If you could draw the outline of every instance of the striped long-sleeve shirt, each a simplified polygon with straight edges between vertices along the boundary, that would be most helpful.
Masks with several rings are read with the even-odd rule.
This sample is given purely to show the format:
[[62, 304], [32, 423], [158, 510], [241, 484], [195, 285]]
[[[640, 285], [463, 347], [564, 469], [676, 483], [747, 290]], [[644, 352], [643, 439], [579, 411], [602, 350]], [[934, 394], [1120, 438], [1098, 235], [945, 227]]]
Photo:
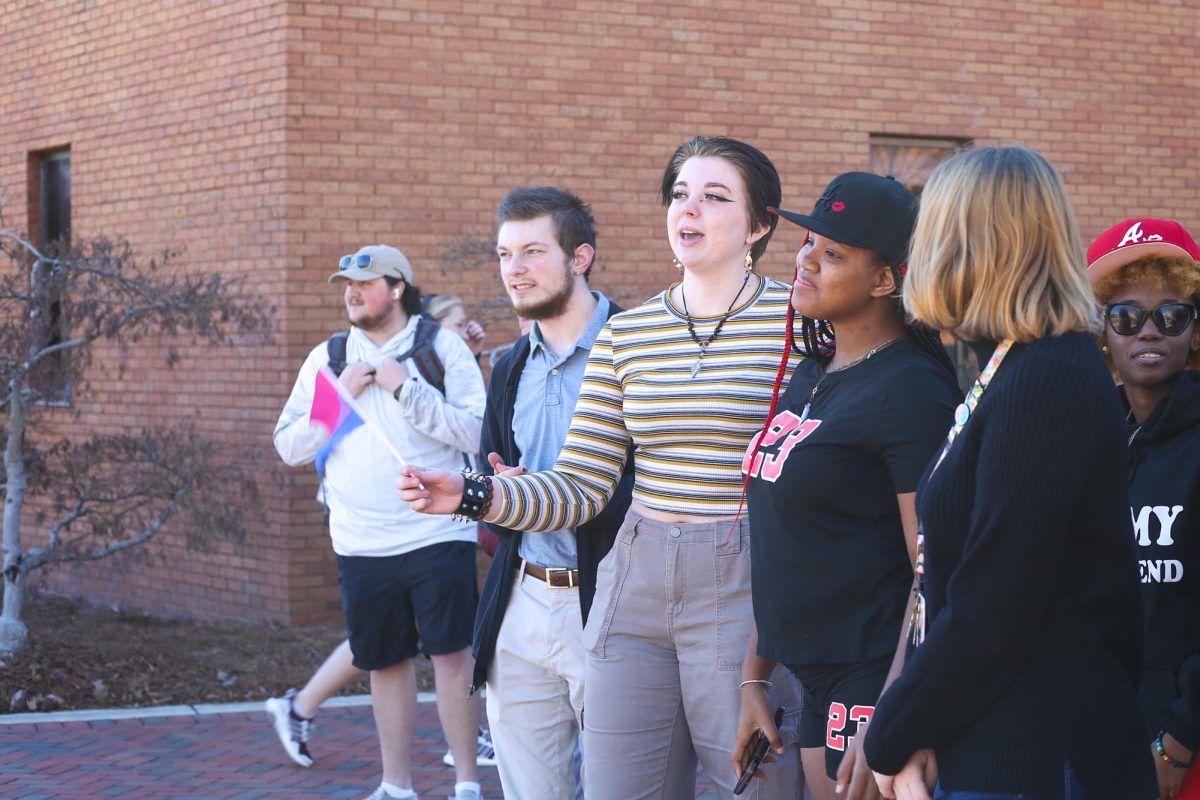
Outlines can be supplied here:
[[[736, 513], [741, 495], [743, 454], [752, 436], [760, 430], [768, 411], [772, 388], [783, 349], [789, 286], [764, 277], [752, 299], [733, 311], [694, 372], [700, 349], [689, 333], [685, 317], [664, 291], [637, 307], [613, 317], [594, 343], [565, 445], [553, 469], [514, 478], [492, 478], [502, 515], [496, 524], [516, 530], [541, 531], [576, 526], [598, 513], [606, 504], [618, 482], [630, 443], [635, 444], [635, 499], [647, 507], [665, 513], [727, 517]], [[719, 317], [691, 318], [698, 337], [710, 337]]]

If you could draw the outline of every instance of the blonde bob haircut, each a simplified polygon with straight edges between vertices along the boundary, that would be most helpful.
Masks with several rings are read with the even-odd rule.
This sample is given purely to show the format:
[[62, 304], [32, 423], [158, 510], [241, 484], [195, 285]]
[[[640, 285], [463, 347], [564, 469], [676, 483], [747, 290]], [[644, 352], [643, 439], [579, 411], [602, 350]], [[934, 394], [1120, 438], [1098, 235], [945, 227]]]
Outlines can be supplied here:
[[439, 294], [428, 296], [424, 309], [424, 313], [431, 317], [435, 321], [439, 322], [443, 319], [457, 306], [461, 306], [465, 309], [464, 301], [459, 297], [452, 295], [444, 295]]
[[1010, 338], [1022, 342], [1072, 332], [1100, 332], [1100, 311], [1087, 277], [1080, 234], [1060, 177], [1046, 159], [1033, 150], [1021, 146], [982, 147], [963, 151], [936, 167], [924, 191], [912, 242], [903, 300], [907, 312], [918, 321], [968, 340], [999, 340]]

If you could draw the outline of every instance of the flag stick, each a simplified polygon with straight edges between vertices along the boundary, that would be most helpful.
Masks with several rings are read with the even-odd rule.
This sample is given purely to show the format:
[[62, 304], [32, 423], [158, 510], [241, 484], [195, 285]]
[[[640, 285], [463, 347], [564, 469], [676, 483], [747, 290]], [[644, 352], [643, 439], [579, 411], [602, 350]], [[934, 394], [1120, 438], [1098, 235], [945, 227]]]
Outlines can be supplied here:
[[353, 397], [337, 379], [331, 381], [339, 395], [355, 412], [363, 422], [365, 426], [373, 432], [385, 445], [401, 466], [408, 466], [407, 461], [403, 458], [383, 431], [358, 405]]

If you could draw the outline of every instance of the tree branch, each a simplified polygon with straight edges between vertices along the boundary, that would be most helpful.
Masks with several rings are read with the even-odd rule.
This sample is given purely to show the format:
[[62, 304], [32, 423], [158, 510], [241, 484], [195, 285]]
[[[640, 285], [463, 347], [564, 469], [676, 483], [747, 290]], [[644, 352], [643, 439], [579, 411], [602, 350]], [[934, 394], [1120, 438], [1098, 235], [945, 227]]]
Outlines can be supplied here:
[[141, 531], [135, 535], [126, 539], [114, 542], [106, 546], [88, 552], [73, 554], [61, 560], [70, 561], [97, 560], [142, 543], [150, 539], [161, 529], [163, 525], [177, 513], [179, 507], [177, 502], [172, 502], [162, 509], [151, 523]]
[[135, 535], [89, 551], [76, 551], [58, 552], [48, 547], [32, 549], [27, 551], [21, 562], [21, 571], [27, 573], [51, 563], [62, 563], [98, 560], [146, 542], [159, 532], [163, 525], [173, 517], [179, 510], [178, 502], [171, 502], [159, 511], [155, 518], [144, 528]]
[[0, 230], [0, 238], [8, 238], [15, 242], [34, 256], [37, 261], [41, 261], [47, 263], [61, 263], [56, 259], [48, 258], [41, 253], [31, 242], [9, 230]]
[[86, 515], [87, 511], [87, 497], [79, 500], [75, 508], [68, 514], [56, 522], [53, 526], [51, 530], [47, 545], [45, 549], [49, 551], [53, 551], [57, 549], [61, 533], [66, 528], [74, 521]]
[[77, 338], [45, 347], [32, 356], [22, 365], [22, 369], [27, 371], [40, 361], [56, 353], [76, 348], [89, 343], [99, 336], [98, 335], [85, 338]]

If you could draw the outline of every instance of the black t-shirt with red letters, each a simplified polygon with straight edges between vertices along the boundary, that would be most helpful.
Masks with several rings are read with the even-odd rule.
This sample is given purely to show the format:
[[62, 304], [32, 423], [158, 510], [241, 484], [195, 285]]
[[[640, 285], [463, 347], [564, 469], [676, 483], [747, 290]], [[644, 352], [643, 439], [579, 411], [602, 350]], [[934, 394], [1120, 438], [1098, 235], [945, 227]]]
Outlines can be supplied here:
[[[829, 373], [814, 359], [799, 364], [764, 436], [752, 443], [742, 468], [751, 474], [747, 495], [751, 530], [753, 606], [758, 630], [758, 655], [791, 666], [861, 662], [895, 652], [912, 576], [896, 495], [913, 492], [926, 466], [944, 444], [961, 393], [950, 371], [908, 335], [854, 366]], [[800, 419], [817, 380], [821, 383], [805, 420]]]

